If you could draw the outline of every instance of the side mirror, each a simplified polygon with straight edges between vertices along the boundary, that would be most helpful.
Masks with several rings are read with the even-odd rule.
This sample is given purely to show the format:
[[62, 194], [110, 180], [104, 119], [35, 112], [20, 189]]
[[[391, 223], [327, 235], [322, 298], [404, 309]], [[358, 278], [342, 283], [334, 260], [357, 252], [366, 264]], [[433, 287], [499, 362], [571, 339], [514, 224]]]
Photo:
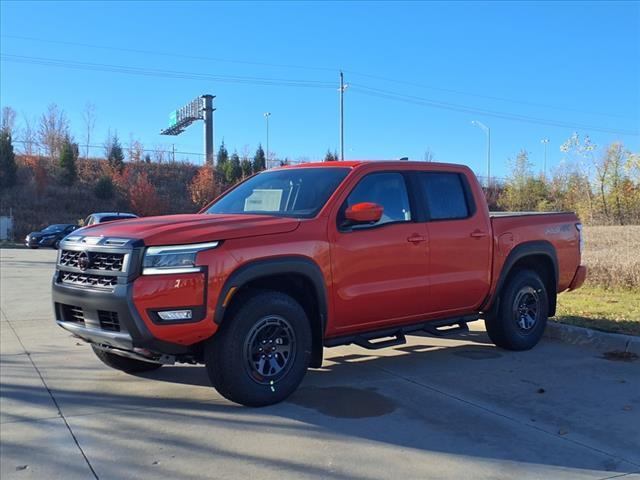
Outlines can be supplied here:
[[348, 224], [366, 224], [368, 223], [372, 224], [379, 221], [383, 212], [383, 207], [375, 203], [369, 202], [361, 202], [348, 207], [345, 212], [345, 218]]

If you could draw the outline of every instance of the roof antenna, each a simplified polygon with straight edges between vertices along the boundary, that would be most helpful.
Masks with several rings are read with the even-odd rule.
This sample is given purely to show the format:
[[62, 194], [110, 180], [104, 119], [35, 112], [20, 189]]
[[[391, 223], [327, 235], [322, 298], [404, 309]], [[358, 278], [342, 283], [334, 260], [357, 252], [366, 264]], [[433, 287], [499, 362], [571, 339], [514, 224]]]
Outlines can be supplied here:
[[402, 157], [398, 160], [403, 161], [407, 161], [410, 159], [407, 157]]

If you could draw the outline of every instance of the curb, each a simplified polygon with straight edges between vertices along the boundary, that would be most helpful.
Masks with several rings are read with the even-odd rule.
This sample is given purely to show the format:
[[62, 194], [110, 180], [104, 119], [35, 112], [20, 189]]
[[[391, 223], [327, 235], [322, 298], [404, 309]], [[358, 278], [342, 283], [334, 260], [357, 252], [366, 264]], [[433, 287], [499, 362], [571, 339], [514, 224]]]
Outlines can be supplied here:
[[563, 342], [575, 345], [591, 347], [599, 350], [612, 351], [631, 352], [640, 355], [640, 337], [629, 335], [603, 332], [587, 328], [564, 324], [553, 321], [548, 321], [544, 337], [559, 340]]

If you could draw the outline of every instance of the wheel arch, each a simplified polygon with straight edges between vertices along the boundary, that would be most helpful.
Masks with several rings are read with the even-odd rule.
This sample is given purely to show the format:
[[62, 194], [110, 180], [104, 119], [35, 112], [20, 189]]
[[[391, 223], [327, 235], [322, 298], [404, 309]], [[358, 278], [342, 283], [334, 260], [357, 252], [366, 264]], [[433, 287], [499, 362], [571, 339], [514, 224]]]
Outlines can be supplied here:
[[492, 303], [488, 311], [495, 314], [499, 305], [501, 292], [511, 276], [523, 269], [529, 269], [535, 271], [541, 278], [546, 287], [549, 307], [549, 317], [555, 316], [556, 307], [558, 278], [559, 274], [557, 255], [555, 248], [549, 241], [532, 241], [520, 244], [513, 249], [509, 254], [503, 265], [496, 287]]
[[323, 340], [328, 314], [327, 296], [325, 280], [320, 267], [312, 260], [306, 257], [292, 256], [286, 256], [252, 261], [237, 268], [229, 277], [225, 283], [219, 295], [214, 315], [214, 322], [220, 326], [225, 320], [225, 315], [235, 301], [241, 301], [243, 293], [251, 289], [274, 290], [289, 295], [301, 304], [311, 322], [313, 346], [311, 362], [311, 367], [320, 367], [322, 363], [323, 347]]

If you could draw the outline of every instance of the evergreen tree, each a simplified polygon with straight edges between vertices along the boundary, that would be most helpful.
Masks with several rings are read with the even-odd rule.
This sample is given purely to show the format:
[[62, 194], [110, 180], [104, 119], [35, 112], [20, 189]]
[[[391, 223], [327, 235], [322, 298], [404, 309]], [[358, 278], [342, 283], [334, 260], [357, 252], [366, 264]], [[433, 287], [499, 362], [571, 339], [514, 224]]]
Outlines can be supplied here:
[[217, 164], [218, 170], [222, 171], [224, 172], [229, 159], [229, 155], [225, 145], [224, 140], [223, 140], [220, 146], [217, 157]]
[[246, 178], [250, 176], [252, 173], [252, 164], [248, 157], [243, 157], [240, 163], [241, 166], [242, 178]]
[[108, 152], [108, 161], [113, 170], [119, 173], [123, 171], [124, 165], [124, 153], [116, 133], [110, 140]]
[[8, 129], [3, 129], [0, 133], [0, 186], [5, 187], [9, 187], [15, 185], [16, 181], [17, 167], [12, 142], [12, 138]]
[[235, 151], [231, 156], [228, 162], [226, 162], [225, 169], [225, 178], [228, 183], [234, 183], [241, 179], [242, 175], [242, 170], [238, 154]]
[[338, 161], [338, 157], [337, 152], [332, 152], [330, 151], [332, 150], [328, 149], [324, 159], [325, 162], [332, 161]]
[[253, 161], [252, 169], [255, 174], [261, 171], [266, 169], [266, 158], [265, 153], [260, 143], [254, 156]]
[[76, 169], [76, 164], [77, 144], [72, 143], [70, 137], [66, 136], [63, 141], [60, 152], [59, 162], [59, 166], [61, 169], [61, 179], [66, 185], [71, 185], [75, 182], [77, 174]]

